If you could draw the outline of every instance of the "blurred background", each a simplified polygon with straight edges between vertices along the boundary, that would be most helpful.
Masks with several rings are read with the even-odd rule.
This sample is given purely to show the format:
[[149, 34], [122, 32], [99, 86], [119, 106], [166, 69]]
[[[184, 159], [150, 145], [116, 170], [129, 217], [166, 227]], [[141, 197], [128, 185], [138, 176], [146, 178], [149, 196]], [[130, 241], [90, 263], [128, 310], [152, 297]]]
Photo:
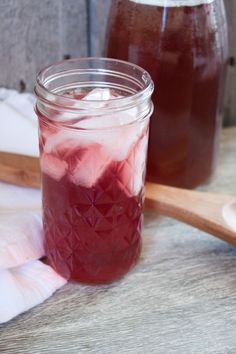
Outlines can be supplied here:
[[[10, 88], [14, 88], [21, 92], [26, 91], [33, 91], [34, 84], [36, 73], [43, 67], [49, 63], [67, 58], [82, 56], [101, 56], [103, 47], [106, 26], [111, 0], [0, 0], [0, 86]], [[225, 0], [226, 9], [228, 21], [230, 54], [229, 54], [227, 86], [225, 100], [225, 106], [224, 125], [229, 126], [236, 125], [236, 17], [236, 0]]]

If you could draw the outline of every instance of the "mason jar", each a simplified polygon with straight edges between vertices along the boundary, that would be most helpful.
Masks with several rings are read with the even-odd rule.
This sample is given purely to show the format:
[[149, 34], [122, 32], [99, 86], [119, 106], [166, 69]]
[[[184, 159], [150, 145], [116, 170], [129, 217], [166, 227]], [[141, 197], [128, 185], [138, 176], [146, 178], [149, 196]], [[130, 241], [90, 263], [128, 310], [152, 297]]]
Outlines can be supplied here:
[[35, 90], [37, 98], [36, 108], [39, 124], [40, 161], [42, 180], [43, 219], [46, 255], [49, 263], [58, 273], [67, 278], [89, 283], [109, 282], [121, 277], [137, 263], [141, 250], [141, 238], [143, 218], [144, 183], [149, 125], [149, 119], [153, 109], [151, 98], [153, 83], [148, 73], [140, 67], [123, 61], [101, 58], [82, 58], [63, 61], [46, 67], [38, 74]]

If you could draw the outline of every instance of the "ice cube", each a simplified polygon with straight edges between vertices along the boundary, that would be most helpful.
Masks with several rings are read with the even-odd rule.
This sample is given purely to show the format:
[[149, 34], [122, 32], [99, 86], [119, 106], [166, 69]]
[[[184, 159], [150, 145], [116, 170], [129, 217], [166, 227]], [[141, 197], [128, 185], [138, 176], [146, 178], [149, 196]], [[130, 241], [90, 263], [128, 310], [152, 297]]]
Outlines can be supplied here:
[[[52, 135], [47, 138], [44, 148], [44, 151], [48, 154], [52, 154], [63, 159], [68, 154], [68, 150], [72, 152], [79, 148], [88, 148], [92, 144], [100, 144], [105, 154], [109, 153], [113, 160], [122, 161], [129, 153], [130, 148], [135, 144], [142, 131], [143, 125], [142, 123], [135, 124], [126, 126], [119, 126], [113, 129], [104, 129], [86, 130], [82, 131], [78, 130], [62, 130], [57, 133]], [[101, 120], [106, 119], [101, 116]], [[94, 120], [94, 124], [99, 122]]]
[[[89, 119], [85, 119], [80, 122], [80, 127], [89, 128], [84, 130], [74, 129], [62, 129], [56, 133], [47, 137], [44, 148], [44, 155], [42, 159], [42, 170], [53, 178], [60, 180], [70, 168], [71, 178], [76, 184], [80, 183], [90, 186], [100, 177], [105, 169], [112, 160], [117, 161], [121, 161], [127, 158], [132, 148], [136, 143], [141, 135], [146, 122], [137, 122], [137, 124], [132, 124], [124, 125], [114, 124], [113, 119], [119, 121], [121, 116], [127, 121], [131, 118], [124, 112], [118, 112], [108, 116], [104, 115], [100, 117], [93, 117]], [[110, 129], [110, 124], [116, 126]], [[74, 156], [72, 165], [70, 160]], [[87, 184], [85, 183], [86, 177], [88, 180]], [[89, 153], [93, 151], [93, 156]], [[85, 152], [82, 151], [84, 148]]]
[[88, 101], [86, 105], [87, 107], [87, 109], [94, 109], [94, 102], [92, 101], [99, 101], [101, 102], [96, 102], [96, 108], [102, 108], [106, 107], [109, 101], [110, 100], [118, 97], [113, 95], [112, 96], [111, 90], [108, 88], [98, 88], [91, 90], [89, 93], [82, 98], [82, 101]]
[[138, 115], [138, 110], [135, 108], [122, 112], [120, 111], [96, 116], [90, 116], [84, 117], [78, 121], [75, 125], [76, 127], [84, 129], [98, 129], [115, 128], [120, 126], [129, 124], [133, 122], [137, 119]]
[[109, 88], [97, 88], [92, 90], [85, 96], [84, 96], [83, 100], [92, 100], [101, 101], [105, 101], [116, 98], [118, 97], [114, 96]]
[[111, 115], [93, 116], [88, 116], [81, 119], [75, 124], [76, 127], [84, 129], [102, 129], [111, 128], [114, 126], [119, 126], [120, 124], [120, 114], [115, 113]]
[[[124, 127], [119, 127], [115, 129], [79, 131], [70, 131], [62, 130], [58, 133], [51, 136], [47, 139], [41, 161], [42, 171], [58, 181], [64, 176], [67, 171], [70, 175], [70, 179], [76, 184], [79, 184], [89, 188], [96, 183], [110, 163], [113, 161], [121, 161], [127, 158], [131, 150], [135, 145], [140, 136], [140, 124]], [[69, 161], [73, 158], [73, 164]]]
[[[113, 129], [88, 130], [88, 131], [77, 132], [77, 145], [87, 147], [91, 144], [97, 144], [101, 146], [101, 150], [104, 155], [109, 155], [112, 160], [120, 161], [127, 157], [129, 153], [131, 147], [135, 144], [137, 140], [140, 135], [140, 128], [143, 126], [139, 124], [135, 125], [136, 124], [128, 126], [119, 126]], [[71, 145], [74, 143], [71, 141]]]
[[132, 146], [128, 156], [123, 165], [121, 173], [121, 180], [124, 186], [126, 186], [129, 195], [133, 196], [137, 196], [143, 186], [143, 176], [145, 169], [146, 158], [148, 139], [148, 135], [146, 130], [144, 130], [142, 136], [138, 140], [135, 145]]
[[72, 182], [78, 185], [81, 185], [88, 188], [92, 187], [98, 180], [102, 175], [105, 170], [108, 166], [111, 161], [111, 156], [108, 151], [102, 149], [101, 145], [97, 144], [93, 144], [88, 146], [86, 150], [80, 159], [78, 159], [76, 165], [70, 173], [70, 178]]
[[32, 260], [38, 259], [44, 256], [43, 235], [41, 215], [31, 212], [24, 212], [20, 213], [2, 214], [0, 218], [0, 235], [1, 233], [0, 242], [0, 273], [2, 269], [6, 269], [18, 266]]
[[[90, 118], [90, 117], [79, 122], [81, 128], [104, 128], [128, 124], [136, 119], [138, 114], [138, 110], [136, 107], [125, 111], [114, 112], [100, 116]], [[109, 108], [110, 105], [112, 109], [112, 102], [108, 101], [124, 97], [120, 95], [115, 91], [107, 88], [96, 88], [86, 95], [82, 100], [92, 100], [101, 101], [99, 107], [103, 108], [105, 107]]]
[[[131, 124], [127, 124], [135, 119], [125, 112], [117, 112], [112, 115], [97, 117], [87, 118], [89, 119], [80, 122], [79, 124], [81, 128], [88, 129], [92, 129], [80, 133], [80, 138], [78, 135], [78, 143], [84, 145], [88, 142], [93, 142], [102, 145], [103, 149], [107, 150], [110, 154], [114, 160], [120, 161], [127, 156], [132, 145], [134, 145], [141, 134], [143, 127], [143, 123]], [[128, 125], [121, 124], [121, 120], [123, 120], [123, 123]]]
[[129, 109], [124, 112], [121, 112], [120, 115], [120, 125], [124, 125], [129, 124], [136, 121], [138, 118], [139, 111], [138, 108], [134, 107], [134, 108]]
[[134, 154], [134, 163], [133, 170], [134, 168], [133, 175], [133, 186], [131, 187], [131, 191], [133, 195], [137, 195], [141, 190], [143, 186], [143, 182], [146, 162], [147, 148], [148, 142], [148, 137], [146, 133], [140, 140], [137, 145]]
[[40, 163], [42, 172], [48, 175], [57, 181], [61, 180], [61, 179], [66, 173], [68, 167], [67, 163], [63, 160], [55, 156], [45, 153], [43, 153], [41, 157], [41, 159]]
[[115, 129], [112, 132], [110, 136], [108, 136], [105, 142], [105, 148], [109, 151], [115, 161], [121, 161], [125, 159], [129, 154], [131, 150], [131, 149], [136, 143], [141, 134], [141, 129], [143, 128], [143, 124], [138, 123], [140, 124], [129, 125], [131, 126], [126, 126]]
[[86, 131], [81, 131], [74, 129], [68, 130], [70, 129], [61, 129], [60, 131], [47, 137], [44, 148], [44, 152], [48, 154], [52, 154], [59, 157], [63, 159], [69, 155], [67, 154], [71, 154], [80, 147], [86, 146], [87, 141], [88, 142], [93, 141], [89, 136], [86, 138]]

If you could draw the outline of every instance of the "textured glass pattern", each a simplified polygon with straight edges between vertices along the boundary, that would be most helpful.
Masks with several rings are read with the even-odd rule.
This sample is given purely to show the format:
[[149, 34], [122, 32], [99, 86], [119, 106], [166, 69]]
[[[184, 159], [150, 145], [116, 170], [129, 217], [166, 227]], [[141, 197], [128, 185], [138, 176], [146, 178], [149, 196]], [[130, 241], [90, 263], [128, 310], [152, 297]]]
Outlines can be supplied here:
[[148, 134], [148, 120], [137, 127], [131, 127], [127, 137], [130, 141], [111, 146], [110, 151], [107, 146], [89, 141], [86, 145], [81, 146], [80, 133], [67, 134], [61, 129], [52, 132], [45, 126], [41, 125], [41, 160], [43, 195], [44, 225], [46, 253], [49, 262], [55, 270], [68, 279], [75, 279], [85, 282], [108, 282], [120, 277], [129, 271], [138, 261], [141, 250], [141, 243], [143, 195]]

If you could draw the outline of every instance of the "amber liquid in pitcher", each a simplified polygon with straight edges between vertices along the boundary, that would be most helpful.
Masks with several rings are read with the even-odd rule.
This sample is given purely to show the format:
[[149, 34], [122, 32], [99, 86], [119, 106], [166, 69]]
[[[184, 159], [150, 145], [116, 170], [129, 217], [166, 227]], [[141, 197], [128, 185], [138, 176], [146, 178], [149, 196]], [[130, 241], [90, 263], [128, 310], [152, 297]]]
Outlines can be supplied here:
[[222, 123], [222, 111], [227, 59], [227, 31], [223, 0], [190, 0], [185, 2], [188, 6], [177, 6], [184, 3], [173, 0], [143, 0], [139, 1], [117, 0], [112, 3], [107, 32], [107, 40], [105, 54], [109, 57], [123, 59], [137, 64], [149, 71], [155, 84], [155, 90], [152, 98], [155, 106], [154, 114], [151, 119], [151, 124], [148, 157], [147, 179], [151, 181], [188, 188], [194, 187], [208, 180], [214, 171], [219, 142], [219, 135]]

